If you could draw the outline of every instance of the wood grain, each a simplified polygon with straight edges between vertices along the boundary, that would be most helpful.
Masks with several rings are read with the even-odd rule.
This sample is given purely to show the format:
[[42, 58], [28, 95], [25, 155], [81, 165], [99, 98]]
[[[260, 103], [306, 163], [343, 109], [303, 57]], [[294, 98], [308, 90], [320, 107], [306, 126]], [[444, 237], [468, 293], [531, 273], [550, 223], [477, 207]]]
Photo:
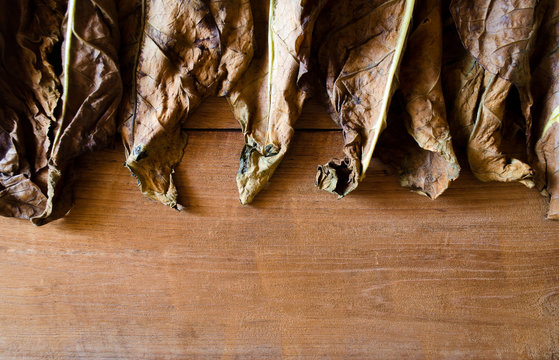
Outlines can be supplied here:
[[[175, 176], [186, 211], [177, 212], [143, 198], [128, 171], [123, 166], [122, 148], [88, 155], [77, 165], [76, 206], [66, 218], [37, 229], [24, 221], [0, 218], [0, 359], [278, 359], [282, 358], [361, 359], [554, 359], [559, 357], [559, 224], [544, 220], [545, 202], [537, 193], [515, 184], [478, 183], [467, 170], [439, 200], [432, 201], [401, 188], [394, 173], [376, 161], [361, 188], [342, 201], [313, 187], [316, 165], [340, 153], [342, 139], [339, 131], [297, 131], [290, 151], [271, 182], [251, 206], [239, 205], [235, 181], [239, 153], [243, 142], [240, 131], [190, 131], [188, 150]], [[327, 120], [323, 112], [311, 112], [309, 118]]]

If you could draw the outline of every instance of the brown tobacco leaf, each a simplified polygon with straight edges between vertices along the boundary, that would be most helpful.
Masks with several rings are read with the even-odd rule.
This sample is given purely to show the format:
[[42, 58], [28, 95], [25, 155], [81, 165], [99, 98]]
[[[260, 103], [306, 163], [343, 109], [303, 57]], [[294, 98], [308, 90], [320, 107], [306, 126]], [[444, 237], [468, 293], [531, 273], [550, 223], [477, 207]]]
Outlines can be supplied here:
[[485, 71], [469, 54], [465, 54], [463, 58], [451, 63], [445, 65], [443, 78], [445, 98], [447, 106], [448, 120], [451, 130], [453, 141], [457, 148], [467, 148], [470, 136], [474, 127], [476, 118], [477, 108], [482, 91], [483, 82]]
[[530, 80], [530, 56], [534, 43], [538, 24], [536, 13], [537, 0], [522, 0], [518, 1], [504, 0], [453, 0], [451, 4], [451, 10], [461, 39], [465, 47], [480, 64], [488, 71], [510, 81], [520, 87], [526, 87]]
[[528, 165], [517, 159], [509, 157], [501, 151], [503, 124], [506, 113], [506, 99], [513, 84], [486, 71], [470, 56], [466, 53], [465, 57], [445, 67], [445, 92], [447, 96], [449, 113], [449, 121], [456, 144], [467, 149], [467, 155], [471, 170], [477, 178], [483, 181], [501, 181], [506, 182], [519, 181], [532, 188], [533, 183], [530, 179], [533, 175], [533, 171]]
[[34, 224], [39, 225], [64, 216], [71, 206], [69, 172], [73, 160], [83, 153], [101, 148], [113, 141], [116, 125], [116, 111], [121, 98], [122, 86], [118, 62], [119, 35], [116, 4], [115, 0], [69, 0], [66, 17], [63, 23], [64, 41], [62, 48], [63, 84], [63, 92], [60, 105], [61, 112], [54, 129], [54, 138], [48, 162], [48, 198], [45, 210], [40, 216], [33, 219]]
[[[466, 49], [461, 47], [453, 25], [445, 26], [445, 56], [444, 85], [450, 124], [455, 144], [467, 149], [468, 161], [473, 172], [481, 181], [518, 181], [531, 188], [534, 184], [530, 179], [533, 175], [533, 171], [528, 165], [517, 159], [509, 157], [501, 151], [502, 133], [511, 127], [510, 115], [506, 112], [507, 98], [514, 80], [523, 100], [524, 114], [526, 121], [526, 128], [530, 126], [531, 92], [525, 87], [530, 78], [529, 68], [520, 66], [516, 69], [516, 64], [522, 61], [525, 67], [529, 58], [529, 49], [518, 49], [518, 44], [507, 36], [517, 36], [515, 28], [521, 20], [527, 21], [533, 18], [520, 15], [529, 10], [532, 15], [534, 8], [522, 9], [516, 4], [517, 11], [507, 10], [501, 3], [493, 5], [478, 4], [479, 8], [487, 10], [482, 13], [477, 9], [474, 13], [480, 16], [474, 18], [472, 14], [472, 3], [453, 0], [451, 8], [452, 14], [457, 23], [459, 37], [466, 45]], [[519, 42], [530, 48], [532, 40], [522, 38]], [[506, 21], [520, 16], [519, 20], [510, 25]], [[529, 27], [533, 32], [537, 25], [537, 20]], [[469, 34], [468, 22], [472, 28]], [[475, 60], [475, 56], [479, 57], [481, 61]], [[517, 31], [526, 31], [525, 27]], [[528, 35], [533, 36], [529, 30]]]
[[39, 216], [44, 212], [47, 202], [47, 160], [50, 147], [49, 131], [56, 121], [55, 110], [60, 96], [59, 89], [60, 83], [49, 60], [57, 43], [61, 40], [60, 27], [65, 9], [65, 3], [46, 0], [0, 0], [0, 96], [1, 100], [0, 105], [0, 215], [29, 219]]
[[536, 171], [539, 172], [538, 179], [538, 188], [540, 188], [544, 196], [549, 197], [550, 201], [548, 215], [548, 219], [559, 220], [559, 108], [556, 108], [554, 112], [553, 117], [549, 119], [549, 126], [536, 145], [536, 151], [538, 162], [536, 166]]
[[134, 116], [136, 89], [135, 70], [137, 65], [139, 53], [139, 49], [144, 23], [145, 4], [143, 0], [120, 0], [117, 5], [118, 11], [118, 21], [121, 38], [119, 56], [122, 82], [124, 83], [123, 90], [122, 100], [118, 110], [118, 116], [119, 126], [128, 121]]
[[124, 78], [132, 80], [130, 92], [124, 96], [121, 112], [121, 132], [126, 151], [126, 165], [136, 177], [143, 193], [150, 198], [175, 208], [181, 208], [177, 201], [177, 193], [172, 177], [175, 168], [181, 160], [186, 142], [186, 134], [181, 128], [188, 116], [201, 102], [205, 96], [227, 94], [238, 77], [246, 68], [252, 56], [252, 17], [249, 3], [243, 0], [171, 2], [160, 0], [123, 0], [119, 6], [124, 28], [123, 50]]
[[553, 0], [548, 0], [542, 8], [544, 15], [544, 20], [538, 36], [540, 41], [538, 63], [533, 75], [533, 90], [536, 100], [534, 108], [535, 132], [537, 138], [535, 166], [536, 170], [536, 185], [541, 192], [550, 198], [550, 204], [548, 214], [549, 219], [559, 220], [559, 44], [559, 4]]
[[469, 164], [472, 171], [477, 178], [483, 181], [496, 181], [507, 182], [518, 181], [529, 187], [533, 186], [532, 176], [533, 172], [529, 165], [515, 158], [510, 159], [501, 152], [501, 134], [506, 107], [506, 100], [512, 85], [509, 81], [485, 71], [484, 76], [484, 90], [478, 108], [475, 122], [468, 143], [467, 151]]
[[470, 53], [487, 71], [511, 82], [518, 88], [522, 105], [522, 109], [526, 122], [526, 131], [528, 143], [531, 142], [530, 134], [531, 122], [531, 107], [533, 102], [530, 87], [531, 78], [530, 71], [530, 58], [533, 52], [537, 31], [540, 21], [537, 15], [536, 6], [539, 0], [521, 0], [517, 1], [505, 0], [453, 0], [450, 8], [457, 27], [460, 38], [465, 47]]
[[332, 1], [326, 6], [317, 22], [315, 35], [319, 71], [321, 80], [331, 115], [334, 121], [342, 127], [345, 142], [343, 159], [335, 159], [323, 166], [319, 166], [316, 178], [316, 186], [342, 197], [355, 189], [363, 178], [369, 165], [380, 134], [386, 126], [386, 118], [392, 96], [397, 86], [397, 78], [398, 68], [403, 55], [415, 1], [411, 0], [383, 1], [356, 0], [350, 2]]
[[460, 170], [452, 145], [449, 126], [446, 119], [446, 112], [441, 79], [442, 61], [442, 33], [441, 0], [424, 0], [417, 3], [414, 15], [416, 25], [409, 38], [400, 73], [400, 86], [409, 116], [405, 117], [407, 130], [423, 151], [415, 151], [411, 147], [410, 156], [401, 170], [401, 181], [403, 186], [409, 187], [433, 199], [437, 198], [441, 194], [448, 188], [450, 182], [458, 177]]
[[315, 21], [325, 0], [301, 0], [297, 1], [279, 0], [261, 1], [251, 1], [255, 20], [256, 50], [252, 64], [231, 92], [228, 99], [233, 109], [234, 114], [241, 125], [245, 140], [245, 145], [241, 153], [240, 166], [237, 176], [237, 182], [241, 204], [249, 204], [268, 181], [286, 153], [293, 133], [293, 125], [300, 115], [307, 93], [304, 88], [304, 77], [308, 72], [311, 37]]
[[414, 192], [433, 198], [433, 194], [437, 194], [447, 188], [453, 174], [449, 169], [449, 162], [437, 152], [426, 150], [418, 146], [417, 142], [408, 132], [406, 128], [412, 121], [407, 111], [401, 91], [397, 91], [393, 98], [389, 112], [389, 121], [386, 129], [380, 137], [378, 145], [378, 155], [382, 162], [395, 168], [398, 172], [402, 186], [410, 188]]

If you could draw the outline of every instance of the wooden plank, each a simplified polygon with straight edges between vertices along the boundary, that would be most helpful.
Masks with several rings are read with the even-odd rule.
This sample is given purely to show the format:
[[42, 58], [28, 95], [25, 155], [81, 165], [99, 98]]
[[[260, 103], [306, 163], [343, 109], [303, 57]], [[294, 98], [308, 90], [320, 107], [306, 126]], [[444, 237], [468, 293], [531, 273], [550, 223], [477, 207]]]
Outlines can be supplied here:
[[76, 205], [67, 218], [39, 228], [15, 219], [0, 218], [0, 358], [163, 359], [208, 358], [276, 359], [283, 358], [379, 359], [468, 358], [476, 359], [553, 358], [559, 356], [559, 224], [544, 220], [545, 202], [537, 193], [515, 184], [480, 184], [466, 171], [445, 195], [433, 202], [399, 187], [395, 176], [377, 161], [358, 191], [341, 201], [313, 187], [315, 166], [328, 160], [341, 146], [340, 132], [297, 132], [290, 152], [272, 180], [252, 206], [239, 205], [234, 179], [243, 138], [239, 132], [191, 132], [188, 149], [175, 177], [187, 209], [180, 213], [144, 199], [123, 164], [122, 148], [87, 156], [77, 167]]

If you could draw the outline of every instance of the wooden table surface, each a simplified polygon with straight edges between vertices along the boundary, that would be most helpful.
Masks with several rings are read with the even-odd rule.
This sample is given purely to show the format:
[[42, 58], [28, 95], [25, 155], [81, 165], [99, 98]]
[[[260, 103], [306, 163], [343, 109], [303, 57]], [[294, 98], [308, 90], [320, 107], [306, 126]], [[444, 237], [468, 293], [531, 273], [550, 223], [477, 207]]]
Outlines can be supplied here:
[[559, 224], [544, 220], [546, 205], [538, 193], [517, 184], [480, 183], [467, 170], [439, 200], [432, 201], [401, 188], [394, 173], [375, 160], [363, 185], [342, 201], [313, 187], [316, 166], [341, 153], [342, 137], [317, 103], [307, 106], [294, 138], [291, 149], [270, 183], [250, 207], [239, 205], [235, 179], [243, 138], [224, 100], [209, 100], [189, 121], [189, 146], [175, 177], [186, 209], [181, 213], [145, 199], [123, 163], [123, 147], [88, 155], [77, 165], [76, 206], [66, 218], [39, 228], [21, 220], [0, 218], [0, 359], [292, 359], [559, 359]]

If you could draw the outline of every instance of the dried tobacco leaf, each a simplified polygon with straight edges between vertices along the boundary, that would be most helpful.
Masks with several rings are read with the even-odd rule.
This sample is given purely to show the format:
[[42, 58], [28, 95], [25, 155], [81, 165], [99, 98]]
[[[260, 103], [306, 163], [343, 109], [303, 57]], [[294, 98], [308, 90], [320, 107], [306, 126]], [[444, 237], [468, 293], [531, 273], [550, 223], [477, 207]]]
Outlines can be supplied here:
[[[483, 87], [473, 128], [468, 141], [468, 159], [474, 174], [483, 181], [520, 181], [529, 187], [533, 186], [532, 178], [533, 172], [528, 165], [517, 159], [510, 159], [500, 152], [501, 133], [503, 126], [503, 117], [505, 113], [505, 103], [512, 84], [518, 89], [526, 124], [527, 141], [530, 143], [532, 97], [530, 87], [530, 57], [533, 52], [535, 37], [539, 24], [539, 20], [536, 11], [537, 0], [526, 0], [514, 3], [503, 0], [452, 0], [451, 11], [457, 27], [460, 38], [465, 47], [475, 59], [485, 70], [483, 75], [477, 75], [477, 81], [482, 76]], [[468, 67], [466, 59], [464, 65]]]
[[124, 48], [122, 52], [124, 79], [132, 79], [130, 92], [124, 96], [121, 112], [121, 130], [126, 152], [126, 165], [136, 177], [143, 193], [147, 196], [175, 208], [181, 208], [177, 201], [177, 193], [172, 177], [175, 168], [181, 160], [186, 142], [186, 133], [181, 129], [189, 113], [195, 109], [205, 97], [213, 95], [225, 96], [239, 76], [246, 68], [252, 56], [253, 47], [252, 32], [252, 17], [249, 3], [243, 0], [209, 1], [197, 0], [186, 2], [171, 2], [160, 0], [124, 0], [119, 3], [120, 17], [123, 21]]
[[501, 147], [503, 122], [506, 117], [506, 99], [509, 94], [511, 83], [487, 72], [471, 56], [467, 55], [462, 59], [445, 67], [445, 92], [449, 101], [449, 119], [455, 143], [466, 149], [471, 170], [477, 178], [483, 181], [500, 181], [504, 182], [519, 181], [529, 187], [533, 186], [532, 179], [533, 171], [526, 163], [514, 158], [510, 158], [501, 152]]
[[548, 214], [549, 219], [559, 220], [559, 5], [558, 1], [548, 0], [542, 8], [544, 16], [543, 23], [538, 36], [538, 56], [537, 65], [533, 74], [533, 89], [535, 101], [534, 108], [535, 132], [537, 140], [535, 165], [536, 171], [536, 185], [541, 192], [550, 198], [550, 204]]
[[61, 39], [60, 27], [66, 6], [61, 1], [37, 0], [0, 0], [0, 96], [1, 100], [0, 105], [0, 215], [30, 219], [42, 215], [47, 205], [47, 161], [51, 143], [48, 132], [56, 122], [55, 110], [60, 96], [59, 88], [60, 83], [49, 60]]
[[447, 109], [448, 121], [450, 126], [453, 142], [457, 149], [466, 149], [475, 123], [477, 110], [482, 91], [484, 75], [484, 70], [470, 54], [465, 50], [461, 44], [455, 29], [455, 25], [450, 17], [445, 23], [444, 32], [444, 47], [443, 86]]
[[387, 121], [387, 127], [380, 137], [377, 147], [377, 155], [383, 163], [395, 168], [399, 175], [401, 185], [408, 188], [417, 193], [433, 198], [433, 194], [439, 193], [449, 185], [450, 181], [448, 168], [449, 162], [437, 152], [426, 150], [418, 146], [417, 142], [408, 132], [407, 125], [413, 122], [406, 110], [406, 103], [401, 91], [397, 91], [393, 97], [388, 116], [391, 121]]
[[520, 89], [525, 91], [524, 96], [530, 97], [530, 58], [535, 40], [539, 22], [536, 12], [536, 6], [539, 0], [523, 0], [519, 1], [501, 0], [452, 0], [450, 7], [454, 19], [461, 39], [465, 47], [480, 64], [491, 73], [510, 81]]
[[122, 94], [122, 86], [118, 62], [119, 35], [116, 4], [116, 0], [70, 0], [63, 26], [65, 34], [62, 57], [63, 75], [63, 90], [60, 107], [61, 111], [54, 129], [54, 137], [48, 163], [48, 197], [45, 212], [32, 220], [35, 224], [40, 225], [65, 215], [71, 206], [69, 186], [69, 168], [74, 160], [81, 154], [101, 148], [112, 142], [116, 127], [116, 113]]
[[363, 178], [372, 158], [372, 154], [380, 134], [386, 126], [386, 118], [392, 96], [397, 87], [397, 76], [399, 65], [403, 55], [413, 12], [415, 0], [379, 1], [357, 0], [349, 2], [331, 1], [325, 8], [317, 21], [314, 37], [316, 48], [313, 52], [317, 54], [320, 76], [331, 115], [334, 121], [342, 127], [345, 144], [344, 148], [345, 158], [332, 160], [324, 166], [319, 166], [315, 186], [343, 197], [355, 189]]
[[255, 20], [256, 50], [254, 59], [250, 67], [230, 93], [228, 98], [235, 116], [241, 125], [245, 140], [245, 145], [241, 153], [240, 166], [237, 176], [237, 182], [241, 203], [249, 204], [268, 181], [286, 153], [293, 133], [293, 125], [300, 115], [303, 104], [307, 96], [304, 86], [304, 78], [308, 71], [311, 37], [315, 21], [325, 1], [321, 0], [302, 0], [296, 1], [280, 0], [262, 1], [252, 1], [252, 8]]
[[135, 109], [135, 97], [136, 89], [135, 70], [137, 65], [139, 53], [139, 49], [144, 23], [145, 4], [144, 0], [120, 0], [117, 5], [119, 29], [121, 37], [119, 57], [122, 81], [124, 85], [123, 90], [122, 100], [118, 110], [118, 116], [119, 126], [130, 120], [134, 113]]
[[484, 71], [482, 93], [479, 103], [475, 121], [468, 143], [467, 150], [469, 164], [472, 171], [477, 178], [483, 181], [496, 181], [507, 182], [518, 181], [529, 187], [533, 187], [533, 170], [526, 163], [514, 158], [509, 158], [501, 152], [501, 148], [503, 121], [505, 117], [506, 103], [512, 84], [498, 76]]
[[442, 33], [441, 0], [425, 0], [417, 2], [414, 17], [415, 26], [409, 38], [400, 71], [400, 87], [404, 100], [407, 113], [405, 124], [408, 132], [415, 140], [422, 150], [413, 145], [408, 148], [408, 154], [402, 164], [400, 177], [402, 185], [410, 188], [433, 199], [437, 198], [441, 194], [448, 188], [450, 182], [458, 177], [460, 169], [452, 144], [449, 126], [446, 119], [446, 111], [441, 79], [442, 63], [442, 48], [443, 42]]

